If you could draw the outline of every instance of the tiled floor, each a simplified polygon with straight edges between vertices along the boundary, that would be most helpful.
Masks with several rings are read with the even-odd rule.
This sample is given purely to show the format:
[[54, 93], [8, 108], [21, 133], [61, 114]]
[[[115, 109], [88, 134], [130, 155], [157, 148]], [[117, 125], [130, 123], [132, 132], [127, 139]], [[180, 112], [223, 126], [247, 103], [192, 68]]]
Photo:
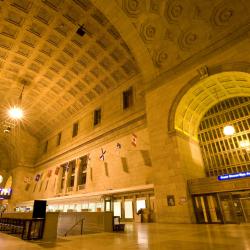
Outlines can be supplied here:
[[105, 233], [91, 234], [80, 236], [73, 236], [59, 239], [55, 242], [28, 242], [12, 236], [0, 233], [0, 250], [33, 250], [40, 249], [63, 250], [97, 250], [144, 249], [165, 250], [163, 249], [174, 250], [208, 250], [220, 250], [224, 249], [229, 250], [250, 250], [250, 224], [232, 225], [188, 225], [180, 224], [176, 225], [160, 224], [127, 224], [125, 233]]

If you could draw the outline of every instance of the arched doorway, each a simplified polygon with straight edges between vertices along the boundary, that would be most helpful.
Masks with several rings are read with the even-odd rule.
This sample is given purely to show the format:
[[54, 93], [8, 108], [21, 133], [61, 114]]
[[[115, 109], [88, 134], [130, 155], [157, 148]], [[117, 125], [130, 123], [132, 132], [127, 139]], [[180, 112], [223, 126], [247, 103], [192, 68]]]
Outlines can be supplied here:
[[[241, 143], [244, 148], [249, 140], [249, 135], [242, 130], [249, 130], [249, 110], [248, 110], [250, 95], [250, 74], [242, 72], [223, 72], [205, 78], [180, 93], [172, 107], [169, 117], [169, 131], [177, 131], [200, 144], [203, 135], [203, 146], [208, 142], [210, 146], [202, 147], [195, 153], [203, 156], [203, 163], [207, 169], [204, 178], [189, 180], [189, 189], [192, 196], [197, 220], [198, 223], [235, 223], [249, 221], [248, 211], [244, 211], [244, 207], [240, 205], [242, 202], [241, 198], [247, 199], [250, 195], [249, 179], [229, 180], [225, 182], [220, 181], [218, 176], [248, 171], [249, 158], [245, 148], [236, 149], [236, 144], [239, 148]], [[235, 118], [245, 129], [240, 129], [237, 127], [238, 136], [225, 140], [220, 144], [218, 125], [216, 130], [216, 120], [212, 117], [209, 123], [209, 115], [223, 117], [225, 112], [225, 123], [231, 121], [230, 116]], [[208, 159], [204, 157], [206, 150], [210, 151], [211, 156], [216, 148], [221, 151]], [[236, 107], [230, 103], [236, 104], [235, 100], [239, 101], [239, 106], [236, 117], [231, 111]], [[221, 158], [217, 155], [222, 153], [223, 146], [229, 157], [227, 161], [225, 156]], [[219, 105], [223, 106], [224, 111], [216, 113]], [[248, 116], [243, 119], [244, 123], [240, 121], [240, 116]], [[246, 191], [243, 196], [238, 192], [242, 190]], [[246, 114], [243, 106], [248, 104]], [[201, 132], [201, 126], [204, 126], [204, 131]], [[208, 124], [215, 126], [214, 130]], [[207, 132], [211, 129], [215, 132]], [[237, 150], [242, 152], [236, 154]], [[233, 161], [235, 166], [231, 166]], [[209, 159], [212, 162], [208, 163]], [[237, 198], [234, 198], [234, 193]], [[241, 100], [245, 100], [245, 103]]]
[[[198, 132], [198, 137], [200, 145], [207, 176], [211, 177], [226, 178], [232, 176], [240, 176], [244, 177], [245, 173], [250, 173], [250, 97], [233, 97], [218, 103], [208, 110], [201, 120]], [[250, 220], [250, 189], [246, 189], [243, 183], [233, 183], [236, 187], [230, 189], [216, 194], [207, 194], [195, 195], [193, 198], [198, 222], [222, 222], [222, 218], [226, 222], [246, 222]], [[232, 129], [232, 133], [228, 134], [224, 129], [230, 125]], [[245, 190], [237, 190], [237, 184]]]

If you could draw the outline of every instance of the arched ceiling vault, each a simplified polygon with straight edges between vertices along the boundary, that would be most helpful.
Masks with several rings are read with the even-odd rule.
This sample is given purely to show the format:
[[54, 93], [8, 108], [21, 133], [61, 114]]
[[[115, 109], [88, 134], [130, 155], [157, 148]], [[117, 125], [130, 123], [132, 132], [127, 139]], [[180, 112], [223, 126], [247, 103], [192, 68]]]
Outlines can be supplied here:
[[208, 77], [200, 81], [188, 90], [186, 93], [181, 99], [176, 109], [174, 119], [174, 127], [175, 129], [184, 133], [193, 138], [197, 139], [198, 129], [200, 122], [202, 118], [209, 109], [217, 103], [228, 98], [236, 96], [250, 96], [250, 74], [241, 72], [225, 72], [217, 74]]
[[[44, 137], [53, 131], [62, 121], [71, 119], [74, 115], [80, 112], [90, 103], [135, 77], [142, 76], [141, 89], [143, 89], [145, 82], [164, 72], [172, 69], [200, 51], [212, 46], [226, 37], [227, 42], [234, 31], [245, 30], [249, 21], [249, 11], [250, 5], [248, 0], [213, 0], [209, 1], [181, 0], [162, 1], [158, 0], [112, 0], [106, 1], [92, 0], [5, 0], [0, 2], [0, 106], [2, 111], [11, 103], [16, 102], [21, 92], [22, 84], [26, 85], [22, 102], [27, 114], [25, 125], [36, 137]], [[88, 33], [81, 37], [75, 33], [79, 24], [84, 24]]]

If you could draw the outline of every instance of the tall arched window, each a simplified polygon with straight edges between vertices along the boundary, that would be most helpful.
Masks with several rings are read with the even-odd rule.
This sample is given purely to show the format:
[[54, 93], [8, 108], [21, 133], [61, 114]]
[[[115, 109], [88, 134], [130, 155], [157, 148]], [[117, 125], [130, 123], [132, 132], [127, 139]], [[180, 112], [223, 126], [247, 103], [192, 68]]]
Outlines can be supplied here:
[[[205, 167], [208, 176], [213, 176], [237, 172], [250, 171], [250, 97], [234, 97], [220, 102], [208, 110], [202, 119], [199, 127], [198, 136]], [[228, 125], [232, 125], [235, 130], [235, 134], [228, 136], [224, 135], [223, 128]]]

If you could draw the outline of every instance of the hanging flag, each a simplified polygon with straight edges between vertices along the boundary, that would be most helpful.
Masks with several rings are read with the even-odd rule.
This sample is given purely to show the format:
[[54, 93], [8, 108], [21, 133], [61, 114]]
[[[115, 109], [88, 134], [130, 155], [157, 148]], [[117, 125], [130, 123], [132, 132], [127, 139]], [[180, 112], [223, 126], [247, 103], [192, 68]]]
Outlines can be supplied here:
[[67, 173], [69, 170], [69, 162], [65, 163], [67, 164], [65, 167]]
[[40, 174], [37, 174], [35, 178], [35, 181], [38, 182], [41, 176]]
[[116, 145], [116, 149], [121, 149], [121, 144], [118, 142]]
[[32, 181], [32, 177], [26, 177], [28, 176], [24, 177], [24, 182], [28, 184], [30, 184]]
[[87, 156], [87, 161], [91, 161], [91, 158], [89, 153]]
[[48, 170], [47, 175], [47, 176], [49, 179], [52, 173], [52, 170]]
[[137, 144], [137, 135], [133, 133], [131, 139], [131, 143], [135, 148]]
[[59, 173], [60, 167], [56, 167], [55, 171], [55, 175], [58, 175]]
[[100, 160], [104, 161], [105, 160], [105, 156], [106, 150], [104, 151], [101, 147], [101, 154], [99, 158], [100, 158]]

